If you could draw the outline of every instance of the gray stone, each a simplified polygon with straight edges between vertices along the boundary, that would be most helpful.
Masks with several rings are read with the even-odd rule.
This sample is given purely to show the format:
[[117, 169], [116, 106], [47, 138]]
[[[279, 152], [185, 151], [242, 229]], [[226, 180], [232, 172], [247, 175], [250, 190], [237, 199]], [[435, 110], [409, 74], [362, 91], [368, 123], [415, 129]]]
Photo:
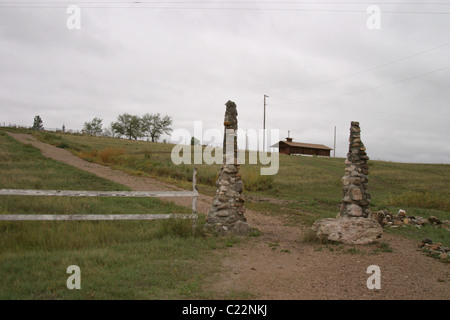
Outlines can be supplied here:
[[243, 185], [242, 181], [237, 181], [239, 182], [234, 183], [231, 188], [233, 188], [231, 189], [237, 192], [240, 193], [243, 191]]
[[349, 184], [354, 184], [352, 185], [360, 186], [361, 184], [361, 178], [359, 177], [353, 177], [349, 179]]
[[231, 207], [231, 204], [227, 202], [228, 203], [225, 203], [217, 207], [217, 210], [227, 209]]
[[250, 225], [248, 223], [241, 220], [240, 220], [236, 222], [233, 229], [233, 233], [237, 235], [244, 236], [248, 235], [250, 233], [251, 229]]
[[358, 187], [353, 187], [351, 191], [351, 197], [352, 201], [359, 201], [363, 199], [363, 195], [361, 191]]
[[228, 210], [220, 210], [217, 208], [218, 209], [214, 212], [216, 212], [216, 216], [219, 217], [228, 217], [230, 215], [230, 211]]
[[440, 218], [439, 220], [436, 216], [430, 216], [428, 219], [429, 222], [433, 224], [441, 224]]
[[348, 204], [350, 205], [346, 205], [346, 211], [348, 214], [349, 215], [353, 217], [361, 217], [363, 214], [362, 208], [359, 205], [355, 204]]
[[383, 230], [379, 223], [372, 219], [357, 217], [352, 218], [344, 217], [335, 219], [331, 218], [316, 221], [311, 228], [311, 230], [319, 240], [336, 241], [345, 244], [368, 244], [372, 243], [382, 236]]

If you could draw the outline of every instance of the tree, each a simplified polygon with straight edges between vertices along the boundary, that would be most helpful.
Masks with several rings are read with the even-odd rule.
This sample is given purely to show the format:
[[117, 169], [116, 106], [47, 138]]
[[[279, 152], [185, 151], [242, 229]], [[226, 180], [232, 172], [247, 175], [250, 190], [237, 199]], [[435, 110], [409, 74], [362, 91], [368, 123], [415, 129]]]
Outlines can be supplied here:
[[120, 136], [125, 136], [129, 139], [136, 139], [143, 136], [141, 128], [141, 121], [140, 117], [135, 115], [131, 115], [127, 113], [118, 116], [117, 122], [111, 122], [111, 130], [113, 134], [117, 134]]
[[44, 130], [43, 123], [43, 122], [40, 116], [38, 115], [37, 114], [34, 118], [33, 126], [32, 129], [35, 130]]
[[114, 137], [114, 134], [111, 128], [104, 128], [102, 132], [102, 136], [107, 137]]
[[141, 124], [142, 132], [143, 136], [150, 136], [152, 141], [155, 142], [159, 139], [162, 134], [169, 134], [172, 130], [171, 126], [172, 124], [172, 117], [168, 116], [161, 117], [160, 113], [152, 114], [147, 113], [141, 117]]
[[91, 135], [100, 135], [102, 132], [102, 119], [96, 117], [90, 122], [85, 122], [83, 127], [82, 132]]
[[200, 145], [200, 140], [196, 139], [198, 138], [192, 137], [191, 140], [191, 145], [194, 146]]

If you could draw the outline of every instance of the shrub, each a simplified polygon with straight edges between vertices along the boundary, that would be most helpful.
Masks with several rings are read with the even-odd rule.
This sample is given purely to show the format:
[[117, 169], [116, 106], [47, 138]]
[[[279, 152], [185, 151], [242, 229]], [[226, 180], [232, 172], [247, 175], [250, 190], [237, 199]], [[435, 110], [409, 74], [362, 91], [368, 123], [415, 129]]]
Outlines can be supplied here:
[[70, 148], [69, 144], [67, 142], [63, 141], [59, 143], [56, 145], [58, 148]]
[[116, 157], [127, 154], [125, 150], [120, 148], [106, 148], [102, 150], [97, 152], [97, 157], [104, 163], [113, 163], [116, 161]]

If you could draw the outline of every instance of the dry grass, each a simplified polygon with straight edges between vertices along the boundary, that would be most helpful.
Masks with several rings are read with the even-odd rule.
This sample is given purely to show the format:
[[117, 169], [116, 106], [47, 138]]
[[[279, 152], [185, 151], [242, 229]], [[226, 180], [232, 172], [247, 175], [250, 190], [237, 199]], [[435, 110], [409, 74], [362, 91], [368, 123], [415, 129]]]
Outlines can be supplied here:
[[401, 194], [390, 196], [388, 202], [390, 206], [401, 207], [415, 207], [429, 209], [436, 209], [441, 210], [450, 211], [450, 199], [446, 198], [442, 195], [439, 195], [435, 193], [427, 192], [411, 191], [407, 191]]
[[125, 155], [126, 153], [125, 149], [119, 148], [106, 148], [99, 151], [98, 150], [97, 156], [104, 164], [115, 163], [118, 156]]

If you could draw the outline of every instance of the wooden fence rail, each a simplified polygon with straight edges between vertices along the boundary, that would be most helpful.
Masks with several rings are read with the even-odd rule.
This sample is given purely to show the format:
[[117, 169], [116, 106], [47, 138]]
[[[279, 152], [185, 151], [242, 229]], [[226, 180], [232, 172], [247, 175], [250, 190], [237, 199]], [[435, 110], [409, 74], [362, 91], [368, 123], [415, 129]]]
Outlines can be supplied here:
[[14, 189], [0, 189], [0, 195], [7, 195], [30, 196], [58, 196], [81, 197], [193, 197], [197, 195], [194, 191], [83, 191], [61, 190], [36, 190]]
[[37, 221], [61, 220], [65, 221], [80, 220], [87, 220], [96, 221], [103, 220], [107, 221], [114, 220], [152, 220], [175, 219], [192, 219], [196, 220], [198, 216], [196, 207], [197, 203], [198, 192], [196, 182], [197, 169], [194, 169], [193, 176], [193, 191], [83, 191], [61, 190], [36, 190], [14, 189], [0, 189], [0, 195], [35, 196], [57, 196], [80, 197], [192, 197], [192, 214], [182, 214], [178, 213], [166, 214], [113, 214], [109, 215], [99, 214], [51, 215], [19, 214], [0, 214], [0, 221]]
[[126, 220], [153, 220], [176, 219], [197, 219], [197, 214], [113, 214], [109, 215], [93, 214], [64, 215], [58, 215], [48, 214], [44, 215], [30, 214], [13, 214], [9, 215], [0, 215], [0, 221], [61, 221], [103, 221]]

